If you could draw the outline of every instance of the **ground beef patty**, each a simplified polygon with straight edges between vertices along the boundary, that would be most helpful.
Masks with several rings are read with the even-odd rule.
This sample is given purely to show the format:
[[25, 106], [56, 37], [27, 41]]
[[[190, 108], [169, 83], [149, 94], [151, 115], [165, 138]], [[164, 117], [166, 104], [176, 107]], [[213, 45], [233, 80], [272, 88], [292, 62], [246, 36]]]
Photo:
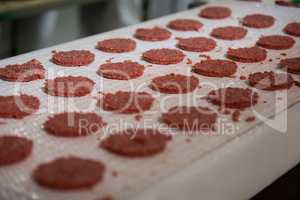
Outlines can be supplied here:
[[237, 68], [237, 67], [236, 63], [231, 61], [218, 59], [212, 60], [214, 59], [211, 59], [207, 60], [203, 60], [199, 63], [197, 63], [193, 66], [192, 71], [201, 75], [212, 77], [228, 77], [232, 75], [236, 72]]
[[231, 9], [226, 7], [218, 6], [210, 6], [210, 7], [203, 8], [199, 14], [199, 16], [210, 19], [223, 19], [229, 17], [231, 14]]
[[49, 189], [65, 190], [84, 189], [88, 189], [94, 186], [98, 183], [102, 181], [104, 174], [105, 170], [105, 166], [102, 162], [94, 160], [89, 159], [85, 159], [77, 157], [61, 157], [46, 163], [41, 164], [34, 170], [32, 175], [35, 182], [44, 187], [51, 188]]
[[210, 109], [205, 107], [191, 107], [183, 106], [179, 107], [177, 106], [169, 109], [168, 112], [162, 114], [161, 119], [162, 122], [173, 128], [176, 128], [181, 130], [190, 131], [209, 131], [213, 130], [214, 125], [217, 119], [217, 113], [216, 113]]
[[212, 30], [211, 35], [212, 36], [219, 39], [230, 40], [239, 40], [245, 37], [247, 33], [247, 29], [241, 27], [235, 26], [225, 26], [227, 27], [222, 27], [216, 28]]
[[282, 0], [275, 0], [275, 4], [281, 6], [294, 7], [299, 8], [300, 6], [296, 3], [290, 1]]
[[151, 109], [154, 99], [151, 94], [150, 94], [146, 92], [130, 92], [118, 91], [115, 93], [105, 93], [101, 99], [99, 100], [98, 105], [102, 107], [103, 109], [107, 111], [111, 111], [126, 114], [131, 114], [143, 112]]
[[275, 22], [275, 18], [271, 16], [267, 15], [259, 14], [252, 14], [245, 16], [242, 20], [242, 24], [245, 26], [255, 28], [267, 28], [273, 26], [274, 22]]
[[96, 133], [101, 128], [106, 125], [106, 124], [101, 117], [94, 113], [65, 112], [66, 113], [60, 113], [48, 118], [48, 119], [44, 124], [44, 129], [48, 134], [60, 137], [80, 137], [90, 135]]
[[143, 75], [145, 67], [139, 63], [128, 60], [128, 61], [114, 63], [110, 63], [102, 64], [99, 69], [97, 73], [101, 76], [102, 76], [109, 79], [124, 80], [128, 80], [137, 78]]
[[65, 51], [55, 52], [53, 56], [52, 57], [52, 62], [58, 65], [69, 67], [78, 66], [82, 66], [90, 64], [94, 61], [95, 57], [95, 55], [91, 52], [87, 50], [74, 50], [70, 51]]
[[174, 49], [163, 48], [161, 49], [152, 49], [147, 51], [143, 53], [143, 59], [148, 62], [155, 64], [167, 65], [172, 64], [176, 64], [182, 62], [185, 56], [180, 50]]
[[171, 94], [188, 93], [194, 91], [199, 85], [199, 79], [194, 76], [188, 76], [177, 74], [172, 74], [174, 73], [170, 74], [153, 78], [151, 83], [149, 87], [154, 90], [163, 93]]
[[43, 90], [48, 94], [53, 96], [70, 97], [81, 97], [90, 94], [93, 88], [95, 83], [90, 79], [86, 77], [78, 76], [67, 76], [63, 77], [56, 77], [55, 79], [51, 80], [46, 80]]
[[163, 152], [166, 147], [167, 143], [170, 139], [170, 136], [163, 134], [157, 130], [151, 129], [129, 129], [117, 133], [113, 133], [106, 138], [105, 140], [101, 142], [100, 146], [110, 152], [114, 153], [118, 155], [130, 157], [143, 157], [152, 156], [159, 153]]
[[235, 61], [246, 63], [260, 62], [265, 60], [267, 56], [267, 52], [266, 50], [255, 46], [255, 47], [238, 48], [236, 49], [229, 48], [226, 56], [230, 59], [234, 60]]
[[293, 36], [300, 37], [300, 22], [292, 22], [294, 23], [290, 23], [285, 26], [284, 31], [284, 32]]
[[271, 71], [269, 72], [258, 72], [250, 74], [248, 78], [249, 84], [250, 85], [254, 87], [259, 89], [273, 91], [275, 90], [288, 89], [294, 84], [294, 80], [293, 79], [290, 75], [283, 73], [275, 73]]
[[34, 59], [22, 64], [18, 64], [8, 65], [3, 68], [0, 68], [0, 79], [7, 81], [18, 82], [27, 82], [40, 79], [43, 79], [45, 75], [45, 70], [43, 66], [38, 60]]
[[169, 22], [168, 27], [175, 30], [182, 31], [198, 31], [201, 27], [202, 29], [203, 24], [197, 20], [189, 19], [177, 19]]
[[0, 136], [0, 166], [4, 166], [14, 164], [22, 161], [29, 157], [32, 151], [33, 146], [33, 142], [30, 140], [22, 137], [9, 135], [3, 135], [5, 136]]
[[212, 39], [204, 37], [190, 37], [192, 38], [179, 39], [179, 41], [177, 45], [180, 49], [188, 51], [197, 52], [205, 52], [213, 50], [216, 46], [217, 45], [215, 41]]
[[300, 57], [294, 57], [292, 58], [282, 59], [280, 62], [280, 67], [284, 68], [287, 72], [295, 74], [300, 74]]
[[296, 41], [292, 38], [288, 36], [276, 35], [271, 35], [269, 36], [264, 36], [260, 37], [256, 44], [259, 46], [269, 49], [279, 50], [292, 48], [295, 42]]
[[256, 104], [257, 104], [259, 96], [256, 92], [254, 92], [250, 89], [227, 87], [229, 88], [223, 88], [215, 90], [213, 90], [209, 92], [207, 97], [208, 101], [214, 104], [222, 107], [238, 109], [242, 109], [250, 107]]
[[151, 28], [140, 28], [136, 30], [135, 37], [141, 40], [148, 41], [161, 41], [168, 40], [171, 36], [171, 32], [166, 29], [158, 27], [155, 27]]
[[21, 94], [23, 95], [13, 96], [0, 96], [0, 118], [10, 118], [21, 119], [27, 116], [32, 114], [38, 110], [40, 105], [40, 102], [38, 98], [33, 96], [27, 95], [25, 95]]
[[115, 38], [113, 39], [108, 39], [98, 42], [97, 47], [99, 50], [110, 53], [121, 53], [130, 52], [136, 49], [136, 43], [134, 40], [126, 38]]

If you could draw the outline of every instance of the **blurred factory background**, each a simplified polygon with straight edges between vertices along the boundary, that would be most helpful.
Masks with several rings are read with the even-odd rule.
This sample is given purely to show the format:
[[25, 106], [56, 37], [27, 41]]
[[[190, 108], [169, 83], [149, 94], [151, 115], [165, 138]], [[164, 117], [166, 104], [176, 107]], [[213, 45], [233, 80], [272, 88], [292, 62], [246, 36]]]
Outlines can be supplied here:
[[[23, 53], [34, 50], [73, 40], [79, 38], [114, 29], [132, 24], [138, 23], [144, 20], [154, 18], [181, 10], [186, 9], [190, 3], [195, 2], [194, 0], [92, 0], [70, 0], [56, 0], [33, 0], [36, 1], [44, 1], [44, 3], [40, 3], [39, 7], [46, 6], [47, 2], [61, 1], [60, 5], [56, 5], [54, 9], [50, 7], [54, 5], [49, 4], [50, 9], [45, 8], [40, 11], [29, 10], [22, 14], [14, 13], [0, 14], [0, 57], [2, 58]], [[0, 1], [0, 12], [6, 8], [14, 4], [21, 4], [20, 0], [14, 2], [8, 1]], [[40, 9], [33, 5], [28, 5], [34, 7], [31, 9]], [[25, 1], [23, 0], [24, 4], [29, 3], [29, 0]], [[65, 5], [61, 2], [66, 1]]]
[[212, 0], [0, 0], [0, 58], [4, 58], [38, 49], [73, 40], [79, 38], [137, 23], [149, 19], [180, 11]]

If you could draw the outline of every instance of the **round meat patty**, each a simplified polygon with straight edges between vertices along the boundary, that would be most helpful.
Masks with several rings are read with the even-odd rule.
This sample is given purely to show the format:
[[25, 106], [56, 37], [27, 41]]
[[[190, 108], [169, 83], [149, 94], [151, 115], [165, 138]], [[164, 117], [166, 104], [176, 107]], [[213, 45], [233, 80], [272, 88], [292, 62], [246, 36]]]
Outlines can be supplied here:
[[104, 94], [102, 99], [99, 100], [98, 105], [102, 107], [103, 109], [107, 111], [111, 111], [126, 114], [133, 114], [143, 112], [151, 109], [152, 105], [153, 105], [154, 99], [151, 94], [150, 94], [146, 92], [129, 92], [119, 91], [115, 93], [106, 93]]
[[280, 62], [280, 67], [284, 68], [287, 72], [295, 74], [300, 74], [300, 57], [294, 57], [292, 58], [282, 59]]
[[275, 18], [269, 15], [257, 14], [246, 15], [242, 20], [242, 24], [245, 26], [255, 28], [267, 28], [273, 26], [275, 22]]
[[285, 26], [284, 31], [284, 32], [293, 36], [300, 37], [300, 23], [298, 22], [292, 22], [294, 23], [290, 23]]
[[265, 60], [267, 56], [267, 52], [266, 50], [255, 46], [255, 47], [238, 48], [236, 49], [229, 48], [227, 52], [227, 56], [228, 58], [238, 62], [249, 63], [260, 62]]
[[81, 97], [90, 94], [93, 89], [95, 82], [90, 79], [85, 77], [79, 76], [66, 76], [64, 77], [56, 77], [55, 79], [51, 80], [46, 80], [44, 88], [43, 88], [46, 93], [53, 96], [68, 97]]
[[34, 59], [22, 64], [18, 64], [8, 65], [3, 68], [0, 68], [0, 79], [7, 81], [16, 82], [28, 82], [40, 79], [43, 79], [45, 75], [45, 70], [43, 66], [38, 60]]
[[108, 39], [98, 42], [97, 47], [99, 50], [110, 53], [122, 53], [134, 51], [136, 47], [136, 43], [134, 40], [126, 38], [116, 38], [112, 39]]
[[288, 36], [276, 35], [271, 35], [269, 36], [264, 36], [260, 37], [256, 44], [259, 46], [269, 49], [279, 50], [292, 48], [295, 42], [296, 41], [292, 38]]
[[185, 106], [177, 107], [177, 106], [169, 109], [167, 113], [163, 113], [161, 119], [162, 122], [173, 128], [176, 128], [181, 130], [190, 131], [209, 131], [213, 130], [214, 124], [216, 123], [217, 117], [217, 113], [216, 113], [210, 109], [205, 107], [189, 107]]
[[33, 142], [30, 140], [22, 137], [16, 136], [10, 136], [6, 135], [4, 136], [0, 136], [0, 166], [4, 166], [13, 164], [18, 163], [24, 160], [29, 157], [32, 151], [33, 146]]
[[152, 49], [147, 51], [143, 53], [143, 59], [148, 62], [155, 64], [166, 65], [172, 64], [176, 64], [182, 62], [185, 56], [185, 54], [179, 50], [175, 49], [171, 49], [164, 48], [160, 49]]
[[0, 118], [10, 118], [21, 119], [27, 116], [32, 114], [38, 110], [40, 105], [40, 102], [38, 98], [33, 96], [25, 95], [20, 95], [18, 96], [0, 96]]
[[231, 61], [225, 60], [215, 59], [217, 60], [210, 59], [208, 60], [203, 60], [199, 63], [197, 63], [193, 66], [192, 71], [199, 74], [204, 76], [215, 77], [229, 77], [236, 73], [237, 67], [236, 63]]
[[137, 78], [143, 75], [144, 73], [145, 67], [139, 63], [128, 60], [128, 61], [114, 63], [110, 63], [102, 64], [99, 69], [97, 73], [101, 76], [102, 76], [109, 79], [124, 80], [128, 80]]
[[78, 66], [82, 66], [90, 64], [94, 61], [95, 57], [95, 56], [92, 52], [85, 50], [74, 50], [70, 51], [63, 51], [54, 53], [54, 54], [52, 57], [52, 62], [58, 65], [69, 67]]
[[112, 134], [108, 136], [105, 140], [101, 142], [100, 147], [101, 147], [110, 152], [114, 153], [118, 155], [130, 157], [146, 157], [155, 155], [164, 151], [166, 147], [167, 143], [170, 139], [170, 136], [161, 133], [157, 130], [151, 129], [127, 129], [127, 130]]
[[182, 31], [197, 31], [202, 28], [203, 24], [197, 20], [189, 19], [177, 19], [169, 22], [168, 27], [175, 30]]
[[229, 17], [231, 14], [231, 9], [226, 7], [218, 6], [210, 6], [210, 7], [203, 8], [199, 14], [199, 16], [210, 19], [223, 19]]
[[223, 88], [215, 90], [213, 90], [209, 92], [207, 97], [208, 101], [215, 105], [221, 106], [222, 107], [238, 109], [243, 109], [256, 105], [259, 97], [257, 93], [252, 91], [251, 89], [235, 88], [230, 87], [226, 88]]
[[194, 76], [188, 76], [177, 74], [167, 74], [169, 75], [160, 76], [153, 78], [151, 83], [149, 87], [154, 90], [162, 93], [173, 94], [179, 94], [188, 93], [194, 91], [199, 85], [199, 79]]
[[180, 49], [188, 51], [197, 52], [205, 52], [213, 50], [216, 46], [217, 45], [215, 41], [213, 39], [202, 37], [190, 37], [192, 38], [179, 39], [179, 41], [177, 45]]
[[158, 27], [155, 27], [151, 28], [140, 28], [136, 30], [135, 37], [138, 39], [146, 41], [161, 41], [168, 40], [171, 36], [171, 32], [166, 29]]
[[49, 162], [41, 164], [34, 170], [32, 175], [35, 182], [44, 187], [52, 189], [63, 190], [86, 189], [92, 188], [94, 186], [98, 183], [102, 181], [104, 174], [105, 170], [105, 166], [102, 162], [94, 160], [75, 157], [61, 157]]
[[298, 4], [291, 1], [281, 0], [275, 0], [275, 4], [281, 6], [293, 7], [298, 8], [300, 7]]
[[225, 26], [227, 27], [222, 27], [216, 28], [212, 30], [211, 35], [212, 36], [219, 39], [228, 40], [239, 40], [245, 37], [247, 33], [247, 29], [241, 27], [235, 26]]
[[65, 113], [56, 114], [48, 119], [44, 124], [44, 129], [48, 134], [60, 137], [78, 137], [87, 136], [95, 133], [101, 129], [99, 128], [101, 128], [106, 125], [106, 124], [101, 117], [94, 113], [65, 112]]
[[263, 90], [267, 90], [272, 91], [277, 90], [288, 89], [292, 87], [294, 83], [294, 82], [293, 78], [289, 75], [284, 73], [275, 73], [271, 71], [269, 72], [258, 72], [250, 74], [248, 78], [249, 84], [253, 87]]

